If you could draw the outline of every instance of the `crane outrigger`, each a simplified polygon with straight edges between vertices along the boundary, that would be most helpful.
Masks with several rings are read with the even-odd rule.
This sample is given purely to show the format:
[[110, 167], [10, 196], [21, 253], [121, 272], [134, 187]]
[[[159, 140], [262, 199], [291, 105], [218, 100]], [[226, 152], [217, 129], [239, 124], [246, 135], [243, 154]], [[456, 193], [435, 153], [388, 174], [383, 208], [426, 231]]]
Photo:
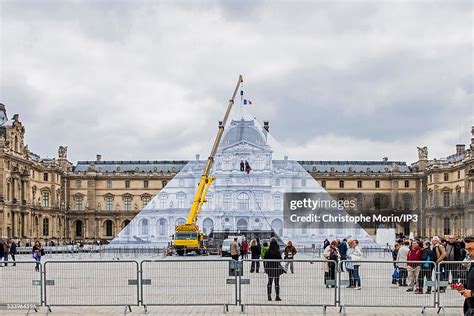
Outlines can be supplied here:
[[197, 220], [203, 205], [206, 201], [206, 195], [212, 183], [215, 179], [210, 173], [213, 165], [215, 156], [229, 115], [232, 109], [237, 92], [243, 81], [242, 75], [239, 75], [238, 82], [234, 91], [232, 97], [229, 101], [226, 112], [222, 121], [219, 121], [218, 130], [210, 155], [207, 160], [203, 173], [201, 176], [194, 198], [185, 223], [180, 225], [175, 225], [174, 246], [178, 255], [182, 255], [187, 252], [195, 251], [199, 255], [204, 247], [204, 243], [207, 237], [199, 228]]

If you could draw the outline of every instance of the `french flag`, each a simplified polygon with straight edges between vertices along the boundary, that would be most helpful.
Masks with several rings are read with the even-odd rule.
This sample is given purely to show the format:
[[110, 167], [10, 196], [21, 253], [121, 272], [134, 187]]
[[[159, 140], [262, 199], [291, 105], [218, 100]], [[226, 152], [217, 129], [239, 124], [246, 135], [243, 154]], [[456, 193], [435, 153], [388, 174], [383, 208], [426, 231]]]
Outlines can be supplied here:
[[243, 101], [243, 105], [252, 105], [253, 104], [251, 100], [245, 99]]

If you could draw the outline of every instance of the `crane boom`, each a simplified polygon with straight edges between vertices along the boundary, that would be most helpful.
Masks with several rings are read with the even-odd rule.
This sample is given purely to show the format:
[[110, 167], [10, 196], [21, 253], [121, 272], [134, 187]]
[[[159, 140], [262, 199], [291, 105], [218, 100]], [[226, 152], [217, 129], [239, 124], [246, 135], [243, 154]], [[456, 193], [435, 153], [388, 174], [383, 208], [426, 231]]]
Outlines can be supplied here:
[[[188, 214], [185, 224], [179, 225], [176, 226], [176, 232], [187, 233], [198, 232], [197, 220], [203, 205], [206, 201], [206, 194], [215, 178], [209, 175], [213, 165], [215, 156], [223, 134], [224, 128], [226, 124], [234, 103], [234, 100], [239, 88], [243, 81], [242, 75], [240, 75], [237, 84], [230, 100], [229, 101], [226, 112], [222, 121], [219, 121], [218, 132], [211, 150], [211, 152], [208, 158], [195, 193], [194, 199]], [[190, 235], [182, 234], [178, 236], [183, 236], [189, 239], [185, 240], [180, 237], [175, 237], [175, 247], [194, 249], [199, 249], [199, 234], [197, 235], [197, 244], [195, 247], [193, 242], [191, 242], [194, 237], [188, 238]]]

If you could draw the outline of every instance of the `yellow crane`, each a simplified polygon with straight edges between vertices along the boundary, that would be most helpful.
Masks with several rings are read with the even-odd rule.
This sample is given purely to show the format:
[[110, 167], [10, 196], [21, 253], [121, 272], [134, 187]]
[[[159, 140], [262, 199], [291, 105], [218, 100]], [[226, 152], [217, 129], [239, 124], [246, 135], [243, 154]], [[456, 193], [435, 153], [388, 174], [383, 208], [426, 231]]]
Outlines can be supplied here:
[[200, 254], [207, 238], [203, 232], [199, 230], [197, 220], [203, 205], [206, 201], [206, 195], [211, 185], [215, 178], [209, 175], [211, 171], [216, 153], [229, 115], [233, 106], [236, 94], [243, 81], [242, 75], [240, 75], [231, 99], [229, 101], [226, 112], [222, 121], [219, 121], [218, 132], [203, 172], [200, 179], [194, 198], [185, 223], [180, 225], [176, 225], [174, 237], [174, 246], [178, 255], [182, 255], [186, 252], [194, 251], [198, 254]]

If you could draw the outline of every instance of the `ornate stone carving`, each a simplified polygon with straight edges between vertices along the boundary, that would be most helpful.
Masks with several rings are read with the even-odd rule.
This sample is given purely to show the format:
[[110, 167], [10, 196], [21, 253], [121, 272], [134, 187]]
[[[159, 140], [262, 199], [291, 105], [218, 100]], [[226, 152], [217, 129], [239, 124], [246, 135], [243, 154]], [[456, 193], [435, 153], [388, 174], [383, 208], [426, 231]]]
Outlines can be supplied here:
[[394, 163], [392, 165], [392, 172], [399, 172], [399, 168], [398, 164]]
[[419, 147], [417, 147], [418, 151], [418, 156], [419, 160], [427, 160], [428, 158], [428, 150], [427, 146], [425, 146], [421, 148]]
[[23, 148], [23, 153], [25, 158], [28, 159], [30, 158], [30, 152], [28, 146], [29, 145], [25, 145]]
[[62, 158], [66, 159], [67, 157], [67, 152], [68, 146], [59, 146], [58, 153], [58, 157], [60, 158]]

